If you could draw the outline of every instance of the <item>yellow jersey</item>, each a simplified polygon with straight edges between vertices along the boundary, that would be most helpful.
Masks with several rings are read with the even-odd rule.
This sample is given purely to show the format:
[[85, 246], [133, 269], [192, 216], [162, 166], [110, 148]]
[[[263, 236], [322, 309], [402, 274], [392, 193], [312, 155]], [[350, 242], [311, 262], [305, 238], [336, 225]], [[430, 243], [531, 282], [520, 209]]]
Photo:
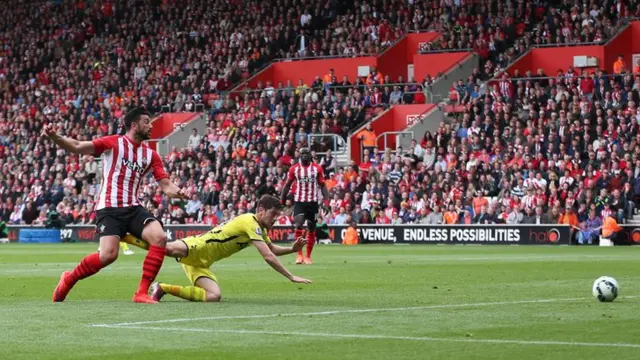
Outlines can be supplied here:
[[255, 214], [248, 213], [237, 216], [233, 219], [219, 225], [208, 232], [197, 236], [186, 238], [181, 240], [186, 244], [189, 250], [187, 257], [178, 260], [182, 263], [198, 267], [208, 267], [215, 262], [228, 257], [242, 250], [248, 246], [254, 241], [263, 241], [268, 244], [272, 242], [268, 235], [267, 230], [260, 226]]

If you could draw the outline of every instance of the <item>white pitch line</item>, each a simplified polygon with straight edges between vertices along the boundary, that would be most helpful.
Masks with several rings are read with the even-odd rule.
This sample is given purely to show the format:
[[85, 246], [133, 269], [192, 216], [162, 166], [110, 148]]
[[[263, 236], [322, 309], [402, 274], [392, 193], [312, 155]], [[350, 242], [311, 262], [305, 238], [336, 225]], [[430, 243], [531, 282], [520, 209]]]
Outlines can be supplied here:
[[[397, 263], [411, 263], [416, 264], [446, 262], [471, 262], [475, 261], [482, 262], [486, 261], [509, 262], [565, 261], [582, 261], [586, 259], [592, 259], [604, 261], [619, 260], [639, 260], [638, 256], [614, 256], [584, 255], [580, 254], [575, 256], [558, 256], [554, 255], [546, 256], [492, 256], [464, 257], [446, 256], [442, 257], [436, 256], [414, 257], [403, 259], [397, 258], [397, 256], [380, 257], [376, 259], [360, 260], [339, 259], [318, 263], [319, 266], [350, 264], [385, 263], [390, 260]], [[36, 273], [40, 272], [59, 271], [75, 266], [78, 263], [61, 263], [61, 266], [51, 267], [47, 266], [37, 267], [31, 267], [27, 269], [19, 269], [13, 268], [7, 269], [3, 269], [4, 264], [0, 264], [0, 275], [5, 274]], [[254, 268], [269, 268], [266, 264], [258, 262], [257, 263], [239, 264], [241, 263], [217, 264], [213, 268], [241, 268], [245, 269]], [[134, 270], [140, 270], [142, 265], [136, 266], [113, 266], [105, 268], [103, 271]], [[174, 269], [181, 269], [177, 265]], [[165, 261], [171, 260], [168, 257]]]
[[[209, 320], [240, 319], [255, 319], [285, 317], [308, 316], [318, 316], [344, 314], [380, 312], [395, 312], [421, 310], [436, 309], [445, 309], [471, 307], [477, 307], [509, 305], [546, 303], [574, 301], [593, 300], [592, 298], [564, 298], [562, 299], [545, 299], [496, 302], [490, 302], [455, 304], [449, 304], [433, 305], [410, 307], [386, 308], [358, 309], [353, 309], [333, 310], [317, 312], [295, 313], [283, 313], [229, 316], [219, 316], [192, 318], [185, 318], [132, 322], [109, 324], [90, 324], [91, 327], [112, 327], [172, 323]], [[636, 298], [640, 296], [626, 296], [623, 298]]]
[[257, 330], [235, 330], [213, 329], [185, 328], [173, 327], [175, 328], [159, 327], [131, 326], [117, 326], [111, 325], [104, 328], [147, 330], [176, 331], [214, 333], [246, 334], [265, 335], [296, 336], [310, 336], [336, 338], [344, 338], [361, 339], [419, 341], [428, 342], [450, 342], [473, 343], [502, 344], [528, 345], [545, 346], [566, 346], [589, 347], [597, 347], [640, 348], [640, 344], [624, 343], [595, 343], [585, 342], [551, 341], [520, 340], [498, 339], [449, 338], [427, 337], [404, 336], [357, 334], [324, 333], [306, 332], [267, 331]]

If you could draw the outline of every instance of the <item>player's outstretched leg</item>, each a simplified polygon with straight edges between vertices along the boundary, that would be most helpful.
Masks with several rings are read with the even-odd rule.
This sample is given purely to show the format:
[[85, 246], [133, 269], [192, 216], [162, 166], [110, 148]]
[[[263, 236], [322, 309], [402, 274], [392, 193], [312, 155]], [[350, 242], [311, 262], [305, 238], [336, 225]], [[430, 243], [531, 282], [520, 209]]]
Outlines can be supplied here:
[[126, 234], [121, 240], [121, 242], [135, 246], [145, 250], [149, 250], [149, 243], [134, 236], [130, 234]]
[[62, 273], [58, 284], [53, 294], [53, 302], [60, 302], [64, 301], [66, 297], [76, 283], [81, 280], [91, 276], [95, 274], [105, 267], [112, 263], [117, 259], [119, 250], [118, 246], [119, 238], [116, 236], [103, 236], [100, 240], [100, 251], [89, 255], [82, 259], [80, 263], [70, 272], [66, 271]]
[[211, 279], [205, 277], [201, 277], [196, 282], [196, 286], [183, 286], [161, 283], [157, 282], [152, 285], [152, 299], [159, 302], [166, 293], [192, 302], [219, 302], [221, 298], [221, 294], [220, 289], [217, 283]]
[[149, 250], [144, 260], [142, 277], [137, 291], [133, 297], [133, 301], [137, 303], [157, 303], [148, 294], [150, 286], [155, 279], [162, 266], [166, 250], [166, 235], [162, 227], [158, 221], [154, 219], [147, 222], [142, 232], [142, 236], [143, 240], [149, 243]]

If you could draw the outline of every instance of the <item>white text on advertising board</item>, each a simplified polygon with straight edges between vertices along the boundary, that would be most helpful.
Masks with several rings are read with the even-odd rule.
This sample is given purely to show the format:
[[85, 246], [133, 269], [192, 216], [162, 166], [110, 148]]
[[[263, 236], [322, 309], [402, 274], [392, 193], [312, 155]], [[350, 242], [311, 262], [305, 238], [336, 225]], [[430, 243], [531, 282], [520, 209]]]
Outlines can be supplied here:
[[406, 118], [406, 122], [408, 126], [411, 126], [416, 124], [420, 119], [420, 115], [416, 115], [415, 114], [411, 115], [407, 115]]
[[[394, 228], [390, 227], [385, 228], [360, 228], [357, 230], [360, 237], [364, 240], [371, 242], [396, 242]], [[344, 238], [346, 230], [345, 228], [342, 232], [341, 238]]]
[[492, 228], [470, 228], [466, 229], [456, 228], [403, 228], [403, 240], [407, 242], [498, 242], [516, 243], [521, 241], [520, 229]]

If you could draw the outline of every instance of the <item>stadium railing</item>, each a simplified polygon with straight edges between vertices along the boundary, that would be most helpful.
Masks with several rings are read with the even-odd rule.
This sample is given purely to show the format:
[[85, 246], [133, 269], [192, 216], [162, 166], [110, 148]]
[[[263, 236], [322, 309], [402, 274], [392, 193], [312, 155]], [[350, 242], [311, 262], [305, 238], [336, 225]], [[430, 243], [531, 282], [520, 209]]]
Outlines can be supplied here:
[[[342, 136], [335, 134], [307, 134], [307, 143], [312, 146], [317, 143], [323, 143], [325, 139], [330, 139], [331, 144], [330, 149], [334, 154], [343, 154], [347, 152], [347, 142]], [[321, 155], [327, 154], [325, 150], [320, 152], [316, 152], [316, 154]], [[318, 141], [313, 139], [321, 139]]]
[[[193, 101], [188, 101], [182, 104], [184, 105], [180, 109], [176, 109], [175, 104], [177, 102], [171, 102], [167, 104], [161, 106], [161, 113], [184, 112], [184, 111], [193, 112], [204, 112], [205, 108], [204, 104], [200, 102], [195, 104]], [[194, 109], [189, 109], [190, 106]]]
[[[385, 150], [389, 148], [388, 143], [388, 136], [404, 137], [409, 136], [410, 140], [415, 138], [415, 133], [412, 131], [388, 131], [390, 132], [385, 132], [381, 134], [376, 137], [376, 144], [379, 144], [379, 141], [382, 137], [384, 146], [383, 144]], [[397, 151], [397, 148], [401, 142], [400, 143], [399, 138], [396, 142], [396, 149], [391, 149], [391, 151], [394, 155]], [[361, 154], [364, 154], [364, 149], [361, 145]]]
[[277, 58], [273, 59], [270, 63], [283, 62], [306, 61], [304, 60], [322, 60], [348, 58], [353, 58], [366, 57], [377, 56], [377, 53], [369, 53], [365, 54], [345, 55], [344, 54], [317, 56], [307, 56], [297, 57]]
[[[534, 76], [528, 77], [510, 77], [508, 81], [526, 81], [533, 80], [531, 81], [548, 80], [556, 80], [560, 78], [569, 78], [563, 75], [551, 76], [542, 76], [538, 77]], [[606, 80], [613, 78], [618, 78], [623, 77], [627, 75], [630, 75], [634, 77], [640, 76], [640, 73], [626, 72], [621, 74], [603, 73], [602, 78]], [[583, 75], [578, 73], [573, 76], [572, 80], [576, 80], [579, 81]], [[589, 70], [587, 72], [589, 73], [593, 70]]]
[[[410, 93], [426, 92], [424, 84], [419, 83], [401, 82], [403, 83], [391, 82], [393, 83], [375, 84], [365, 84], [339, 85], [327, 85], [323, 84], [321, 88], [315, 88], [308, 84], [305, 84], [307, 89], [316, 90], [323, 90], [330, 89], [328, 90], [343, 89], [358, 89], [371, 90], [376, 87], [380, 88], [383, 87], [391, 87], [398, 86], [403, 88], [405, 86], [417, 86], [422, 90]], [[245, 89], [233, 91], [233, 93], [254, 93], [286, 91], [296, 91], [298, 87], [296, 86], [290, 87], [289, 85], [284, 87], [274, 88], [250, 89]]]
[[435, 49], [421, 50], [417, 53], [422, 54], [431, 54], [441, 53], [462, 52], [473, 52], [476, 50], [472, 48], [456, 48], [454, 49]]

